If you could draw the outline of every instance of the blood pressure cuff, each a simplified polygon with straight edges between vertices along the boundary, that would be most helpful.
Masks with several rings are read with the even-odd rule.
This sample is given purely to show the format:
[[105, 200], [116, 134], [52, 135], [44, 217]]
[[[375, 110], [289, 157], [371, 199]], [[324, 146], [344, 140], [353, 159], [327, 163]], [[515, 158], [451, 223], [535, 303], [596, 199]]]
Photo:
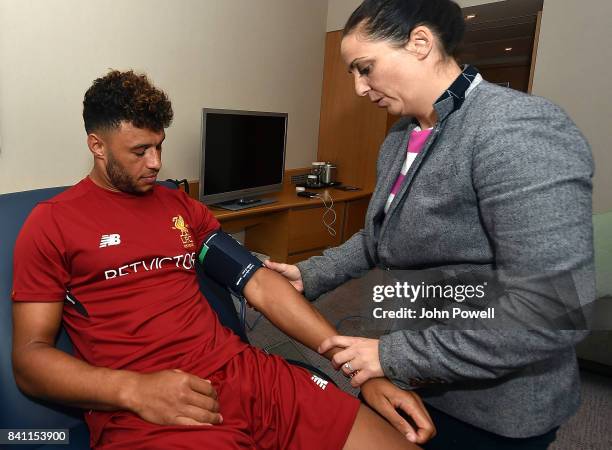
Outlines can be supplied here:
[[236, 294], [242, 296], [243, 291], [246, 284], [256, 271], [264, 265], [258, 258], [254, 256], [236, 240], [226, 233], [220, 230], [216, 230], [205, 238], [202, 248], [199, 253], [198, 258], [205, 273], [222, 285], [227, 287]]

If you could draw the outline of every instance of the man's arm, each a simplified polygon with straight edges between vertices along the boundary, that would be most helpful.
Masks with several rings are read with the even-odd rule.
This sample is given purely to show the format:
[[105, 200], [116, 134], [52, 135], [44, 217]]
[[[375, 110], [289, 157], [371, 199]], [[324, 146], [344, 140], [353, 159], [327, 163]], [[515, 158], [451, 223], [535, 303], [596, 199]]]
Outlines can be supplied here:
[[[305, 345], [316, 352], [319, 345], [327, 338], [338, 334], [334, 328], [283, 276], [272, 270], [265, 268], [258, 269], [247, 283], [243, 292], [249, 304], [260, 312], [284, 333]], [[339, 350], [331, 349], [324, 355], [329, 359]]]
[[[258, 310], [278, 328], [286, 334], [315, 351], [324, 340], [339, 333], [281, 274], [270, 269], [260, 268], [248, 281], [243, 292], [249, 304]], [[364, 385], [364, 393], [370, 405], [374, 408], [412, 442], [423, 443], [435, 435], [435, 428], [421, 400], [414, 394], [400, 390], [385, 378], [371, 379], [368, 386]], [[416, 423], [418, 429], [413, 429], [409, 423], [399, 415], [395, 408], [402, 408]], [[323, 354], [330, 360], [342, 348], [332, 348]]]
[[32, 396], [86, 409], [107, 410], [130, 410], [146, 420], [157, 424], [198, 425], [222, 422], [215, 391], [210, 382], [174, 369], [148, 374], [92, 366], [55, 348], [54, 343], [60, 326], [63, 307], [62, 302], [14, 302], [13, 307], [13, 368], [16, 381], [21, 390]]

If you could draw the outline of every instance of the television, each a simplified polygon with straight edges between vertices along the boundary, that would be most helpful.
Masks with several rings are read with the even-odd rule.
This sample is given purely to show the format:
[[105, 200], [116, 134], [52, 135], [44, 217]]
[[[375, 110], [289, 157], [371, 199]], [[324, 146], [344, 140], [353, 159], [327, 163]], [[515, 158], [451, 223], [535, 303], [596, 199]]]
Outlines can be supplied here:
[[200, 189], [199, 198], [204, 203], [234, 210], [275, 202], [270, 198], [259, 199], [254, 196], [282, 190], [287, 132], [288, 113], [283, 113], [252, 111], [242, 111], [204, 108], [202, 111]]

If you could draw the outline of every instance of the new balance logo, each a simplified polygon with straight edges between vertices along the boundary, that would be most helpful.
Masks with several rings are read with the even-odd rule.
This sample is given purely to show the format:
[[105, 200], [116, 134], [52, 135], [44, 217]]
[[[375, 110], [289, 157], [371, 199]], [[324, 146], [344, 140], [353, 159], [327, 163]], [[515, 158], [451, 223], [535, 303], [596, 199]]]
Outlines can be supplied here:
[[315, 375], [312, 375], [311, 380], [318, 386], [323, 390], [327, 387], [328, 381], [324, 380], [321, 378]]
[[100, 242], [99, 247], [100, 248], [111, 246], [118, 245], [121, 243], [120, 235], [118, 234], [109, 234], [107, 235], [102, 235], [101, 238]]

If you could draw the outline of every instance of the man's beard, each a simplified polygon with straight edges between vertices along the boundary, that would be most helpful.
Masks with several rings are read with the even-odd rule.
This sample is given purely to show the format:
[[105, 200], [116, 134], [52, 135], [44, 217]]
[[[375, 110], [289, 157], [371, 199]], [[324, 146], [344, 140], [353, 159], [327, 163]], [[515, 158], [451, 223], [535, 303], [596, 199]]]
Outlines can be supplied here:
[[137, 188], [135, 181], [131, 179], [131, 178], [120, 163], [114, 158], [112, 152], [108, 152], [106, 170], [108, 178], [113, 186], [120, 191], [132, 194], [142, 194]]

